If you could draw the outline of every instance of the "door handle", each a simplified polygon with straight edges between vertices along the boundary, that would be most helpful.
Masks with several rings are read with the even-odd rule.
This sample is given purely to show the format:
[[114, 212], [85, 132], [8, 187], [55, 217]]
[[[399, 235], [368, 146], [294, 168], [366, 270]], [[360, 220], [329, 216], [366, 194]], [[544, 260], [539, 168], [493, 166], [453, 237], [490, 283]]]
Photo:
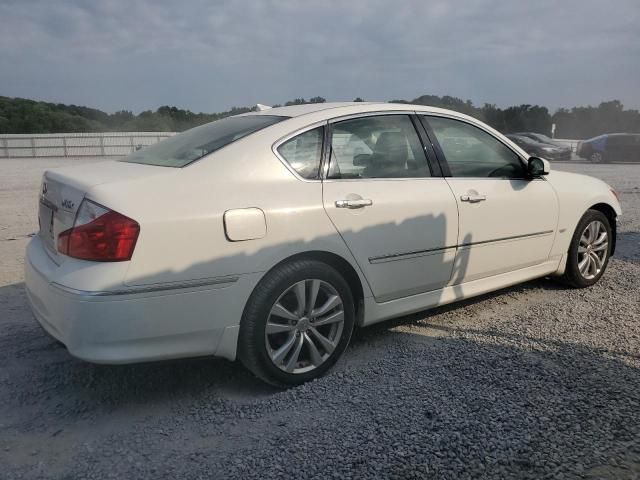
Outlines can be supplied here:
[[346, 208], [353, 209], [362, 208], [367, 206], [371, 206], [373, 203], [371, 199], [358, 199], [350, 200], [346, 199], [344, 200], [337, 200], [335, 203], [336, 208]]
[[481, 202], [486, 200], [486, 196], [485, 195], [473, 194], [465, 194], [467, 195], [463, 195], [460, 197], [461, 201], [473, 203]]

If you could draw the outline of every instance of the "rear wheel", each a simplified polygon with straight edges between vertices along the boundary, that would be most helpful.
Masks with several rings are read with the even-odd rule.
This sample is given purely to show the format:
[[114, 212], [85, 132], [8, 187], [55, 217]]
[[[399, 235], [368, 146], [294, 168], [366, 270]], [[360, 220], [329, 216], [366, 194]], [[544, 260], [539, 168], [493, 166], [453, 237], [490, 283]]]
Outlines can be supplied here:
[[354, 304], [350, 288], [342, 276], [331, 266], [315, 260], [298, 260], [277, 267], [266, 275], [253, 292], [245, 308], [241, 324], [239, 343], [239, 356], [244, 365], [257, 376], [268, 383], [281, 387], [300, 384], [322, 375], [332, 367], [344, 351], [349, 341], [354, 325]]
[[583, 288], [593, 285], [600, 279], [607, 267], [611, 250], [612, 229], [608, 219], [602, 212], [594, 210], [588, 210], [580, 221], [572, 239], [568, 253], [566, 269], [563, 278], [564, 282], [575, 288]]

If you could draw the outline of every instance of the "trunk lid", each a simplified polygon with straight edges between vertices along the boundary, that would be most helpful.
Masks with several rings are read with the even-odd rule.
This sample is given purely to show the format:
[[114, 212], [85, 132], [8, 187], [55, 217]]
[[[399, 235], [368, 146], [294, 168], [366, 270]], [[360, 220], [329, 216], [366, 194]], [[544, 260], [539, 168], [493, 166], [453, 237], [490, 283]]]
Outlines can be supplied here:
[[[175, 169], [169, 168], [113, 161], [110, 161], [44, 171], [40, 190], [38, 215], [39, 227], [39, 234], [49, 254], [57, 264], [61, 264], [66, 256], [58, 254], [57, 239], [60, 233], [73, 227], [76, 215], [84, 196], [91, 187], [107, 183], [127, 182], [158, 175], [167, 175], [175, 173]], [[110, 208], [109, 204], [103, 206]]]

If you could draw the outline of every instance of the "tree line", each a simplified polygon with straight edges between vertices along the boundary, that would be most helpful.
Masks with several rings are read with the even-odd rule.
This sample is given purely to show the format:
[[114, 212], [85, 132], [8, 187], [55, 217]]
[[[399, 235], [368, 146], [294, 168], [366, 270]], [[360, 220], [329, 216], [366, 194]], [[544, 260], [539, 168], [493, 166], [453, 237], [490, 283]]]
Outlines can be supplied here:
[[[154, 111], [149, 110], [136, 114], [125, 109], [111, 114], [97, 109], [82, 106], [59, 104], [0, 96], [0, 133], [48, 133], [126, 131], [181, 131], [229, 116], [253, 111], [256, 107], [234, 107], [227, 111], [215, 113], [197, 113], [172, 106], [163, 106]], [[603, 102], [596, 106], [582, 106], [569, 109], [562, 108], [551, 114], [545, 106], [523, 104], [502, 109], [494, 104], [486, 103], [482, 106], [475, 106], [471, 101], [449, 96], [424, 95], [412, 100], [394, 100], [390, 102], [426, 105], [450, 109], [478, 118], [504, 133], [531, 131], [551, 135], [552, 124], [556, 125], [555, 138], [585, 139], [604, 133], [623, 132], [640, 133], [640, 111], [633, 109], [626, 109], [619, 100]], [[300, 97], [287, 102], [284, 106], [326, 102], [323, 97], [317, 96], [306, 100]], [[359, 97], [353, 101], [365, 101]]]

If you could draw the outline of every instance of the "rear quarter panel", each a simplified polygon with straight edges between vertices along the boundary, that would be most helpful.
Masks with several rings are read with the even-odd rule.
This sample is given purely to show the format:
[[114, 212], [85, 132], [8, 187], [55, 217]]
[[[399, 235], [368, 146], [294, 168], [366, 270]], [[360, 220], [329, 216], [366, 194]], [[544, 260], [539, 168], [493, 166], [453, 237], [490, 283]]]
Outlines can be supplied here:
[[[366, 295], [371, 295], [352, 256], [323, 209], [321, 181], [301, 181], [284, 166], [271, 150], [273, 142], [296, 128], [296, 123], [290, 120], [281, 123], [293, 123], [279, 129], [271, 127], [230, 145], [191, 165], [176, 171], [176, 175], [155, 178], [151, 181], [124, 182], [97, 186], [88, 193], [89, 197], [133, 218], [141, 224], [140, 236], [125, 278], [126, 285], [146, 285], [265, 272], [282, 260], [294, 254], [315, 250], [335, 253], [350, 262], [359, 274]], [[230, 241], [225, 234], [223, 218], [226, 210], [258, 208], [265, 212], [266, 234], [263, 238], [244, 241]]]

